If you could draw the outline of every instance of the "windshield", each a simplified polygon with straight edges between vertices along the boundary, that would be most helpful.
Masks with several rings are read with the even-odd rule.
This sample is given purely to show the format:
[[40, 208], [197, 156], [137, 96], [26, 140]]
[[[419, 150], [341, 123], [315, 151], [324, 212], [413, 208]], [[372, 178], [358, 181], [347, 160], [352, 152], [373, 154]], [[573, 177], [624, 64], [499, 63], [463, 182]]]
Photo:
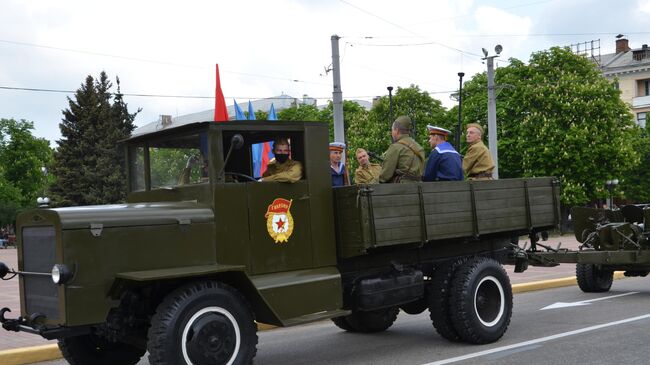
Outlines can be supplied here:
[[196, 184], [208, 182], [208, 161], [207, 138], [206, 133], [199, 133], [180, 137], [176, 136], [165, 140], [153, 141], [149, 143], [149, 157], [151, 173], [151, 189], [181, 185]]

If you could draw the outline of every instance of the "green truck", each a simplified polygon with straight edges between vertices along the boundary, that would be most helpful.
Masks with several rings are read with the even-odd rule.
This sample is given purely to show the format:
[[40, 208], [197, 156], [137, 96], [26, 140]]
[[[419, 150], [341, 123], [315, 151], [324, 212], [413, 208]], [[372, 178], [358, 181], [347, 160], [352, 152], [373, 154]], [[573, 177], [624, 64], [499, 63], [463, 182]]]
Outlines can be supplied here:
[[[135, 364], [148, 351], [150, 364], [249, 364], [257, 353], [257, 325], [289, 326], [327, 319], [347, 332], [378, 332], [390, 328], [399, 313], [418, 314], [428, 309], [433, 326], [445, 339], [481, 344], [499, 340], [509, 325], [512, 309], [512, 289], [502, 263], [526, 261], [515, 251], [512, 238], [556, 227], [559, 222], [559, 185], [555, 178], [508, 179], [504, 180], [362, 185], [332, 188], [329, 169], [327, 124], [314, 122], [240, 121], [194, 123], [134, 136], [125, 141], [129, 195], [125, 204], [36, 209], [21, 213], [17, 219], [18, 267], [15, 271], [0, 263], [0, 275], [6, 280], [16, 275], [20, 283], [21, 315], [8, 319], [10, 308], [0, 310], [0, 320], [5, 330], [32, 332], [48, 339], [57, 339], [64, 357], [72, 364]], [[296, 183], [260, 182], [254, 174], [254, 149], [281, 136], [291, 140], [291, 159], [302, 162], [303, 178]]]

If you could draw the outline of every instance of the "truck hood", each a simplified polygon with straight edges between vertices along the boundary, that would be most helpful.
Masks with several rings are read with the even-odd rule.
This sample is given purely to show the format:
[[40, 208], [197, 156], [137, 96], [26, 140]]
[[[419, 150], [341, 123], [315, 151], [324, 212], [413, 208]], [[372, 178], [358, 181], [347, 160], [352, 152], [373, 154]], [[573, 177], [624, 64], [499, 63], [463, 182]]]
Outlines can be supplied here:
[[121, 227], [151, 225], [204, 223], [214, 221], [214, 215], [212, 210], [209, 206], [192, 202], [157, 202], [153, 203], [136, 203], [105, 205], [71, 207], [51, 209], [58, 217], [63, 229], [83, 229], [91, 226], [100, 225], [104, 228], [111, 227]]

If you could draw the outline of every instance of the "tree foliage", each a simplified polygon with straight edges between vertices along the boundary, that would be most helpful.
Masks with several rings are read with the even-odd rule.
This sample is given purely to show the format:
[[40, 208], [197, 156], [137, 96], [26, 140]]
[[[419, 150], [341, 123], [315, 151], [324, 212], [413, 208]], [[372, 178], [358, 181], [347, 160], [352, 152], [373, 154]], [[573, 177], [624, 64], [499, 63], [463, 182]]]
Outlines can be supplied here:
[[[568, 206], [586, 203], [605, 196], [604, 183], [606, 179], [619, 178], [639, 161], [638, 155], [630, 142], [638, 137], [639, 130], [635, 125], [627, 106], [620, 98], [620, 93], [611, 82], [604, 78], [595, 64], [583, 56], [573, 54], [569, 49], [557, 47], [532, 54], [528, 65], [516, 59], [510, 59], [510, 65], [497, 69], [495, 79], [498, 86], [497, 111], [499, 170], [500, 177], [558, 176], [562, 181], [561, 201]], [[476, 75], [464, 85], [463, 116], [464, 122], [486, 121], [486, 73]]]
[[13, 222], [16, 214], [20, 209], [35, 206], [37, 197], [43, 194], [47, 184], [46, 178], [42, 172], [42, 167], [49, 166], [52, 156], [52, 152], [46, 139], [33, 137], [32, 132], [34, 128], [33, 123], [25, 120], [17, 121], [13, 119], [0, 119], [0, 223], [5, 224]]
[[55, 205], [81, 205], [114, 203], [124, 200], [126, 192], [126, 179], [124, 161], [124, 154], [117, 142], [128, 137], [134, 128], [133, 120], [138, 112], [130, 114], [120, 92], [120, 81], [117, 77], [117, 94], [110, 93], [112, 85], [104, 71], [96, 80], [90, 74], [75, 94], [74, 99], [68, 98], [69, 108], [63, 111], [64, 118], [60, 124], [62, 139], [58, 141], [59, 147], [54, 156], [54, 162], [52, 172], [57, 177], [51, 189]]

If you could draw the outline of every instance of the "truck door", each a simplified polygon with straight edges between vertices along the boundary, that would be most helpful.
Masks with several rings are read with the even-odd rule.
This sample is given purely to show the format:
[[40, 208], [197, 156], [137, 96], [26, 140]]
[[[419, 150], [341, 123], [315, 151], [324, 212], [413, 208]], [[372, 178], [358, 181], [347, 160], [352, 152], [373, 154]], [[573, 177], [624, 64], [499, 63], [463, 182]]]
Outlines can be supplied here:
[[281, 183], [273, 182], [247, 183], [247, 190], [249, 215], [251, 262], [253, 274], [260, 274], [309, 268], [313, 267], [310, 213], [309, 187], [306, 179], [295, 183]]

